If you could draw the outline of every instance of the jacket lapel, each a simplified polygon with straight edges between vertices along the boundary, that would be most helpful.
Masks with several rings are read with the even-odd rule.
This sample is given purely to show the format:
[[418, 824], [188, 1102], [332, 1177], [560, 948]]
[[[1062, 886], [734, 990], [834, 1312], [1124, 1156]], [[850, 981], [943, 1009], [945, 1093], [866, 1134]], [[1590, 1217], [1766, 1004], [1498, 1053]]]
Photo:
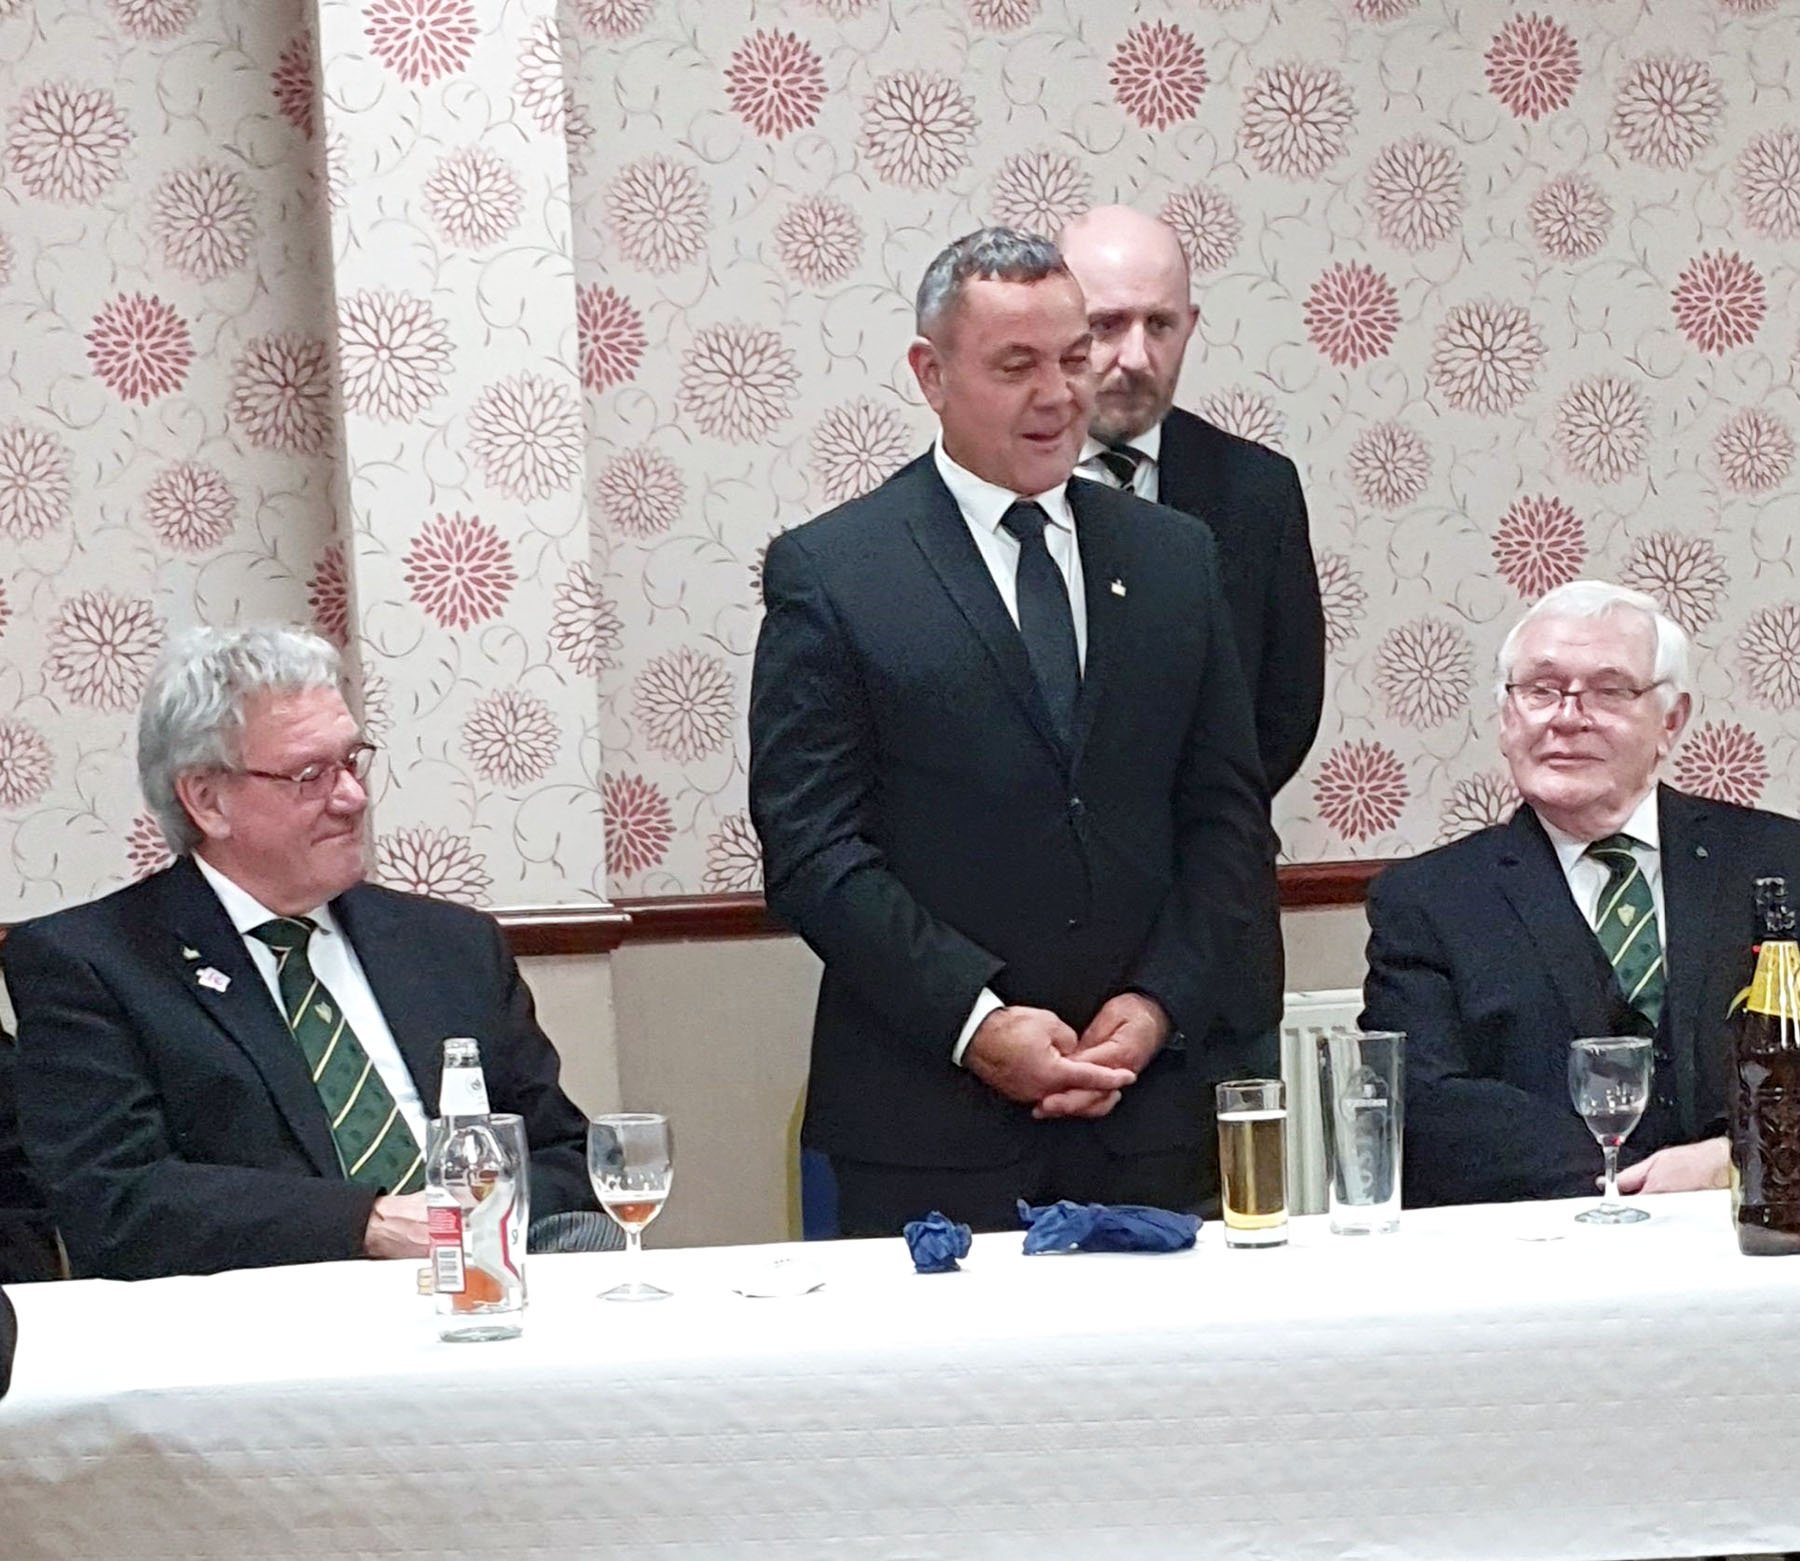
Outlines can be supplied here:
[[306, 1063], [264, 981], [220, 901], [190, 858], [185, 856], [168, 870], [162, 884], [170, 936], [166, 953], [171, 976], [225, 1034], [245, 1052], [262, 1077], [274, 1103], [320, 1175], [336, 1177], [342, 1174], [331, 1129]]
[[1547, 977], [1567, 1011], [1574, 1036], [1608, 1035], [1614, 1031], [1614, 1007], [1609, 990], [1617, 985], [1602, 978], [1602, 958], [1597, 941], [1573, 899], [1550, 840], [1530, 807], [1521, 805], [1499, 840], [1496, 859], [1497, 878], [1502, 892], [1535, 947]]
[[1716, 839], [1710, 816], [1689, 798], [1664, 786], [1658, 789], [1663, 871], [1664, 925], [1668, 1035], [1677, 1069], [1677, 1094], [1685, 1134], [1698, 1137], [1706, 1119], [1722, 1110], [1725, 1058], [1711, 1053], [1718, 1038], [1729, 1033], [1723, 1019], [1728, 995], [1722, 996], [1718, 1015], [1702, 1015], [1706, 992], [1719, 974], [1719, 962], [1731, 958], [1730, 946], [1721, 947], [1721, 931], [1742, 924], [1744, 908], [1727, 903], [1723, 843]]
[[1126, 571], [1122, 561], [1119, 531], [1110, 512], [1111, 490], [1084, 480], [1074, 480], [1067, 487], [1082, 564], [1087, 624], [1087, 639], [1082, 681], [1075, 713], [1071, 764], [1078, 768], [1116, 659], [1128, 601]]
[[1032, 726], [1062, 764], [1068, 759], [1031, 667], [1024, 643], [1000, 596], [958, 506], [928, 457], [915, 464], [916, 493], [896, 495], [906, 506], [907, 523], [928, 564], [994, 662], [1004, 687], [1020, 706]]
[[422, 957], [398, 910], [405, 903], [363, 885], [356, 885], [332, 902], [331, 909], [349, 940], [416, 1087], [427, 1118], [437, 1117], [442, 1065], [442, 1042], [447, 1034], [463, 1032], [445, 1030], [444, 996], [431, 977], [440, 967]]

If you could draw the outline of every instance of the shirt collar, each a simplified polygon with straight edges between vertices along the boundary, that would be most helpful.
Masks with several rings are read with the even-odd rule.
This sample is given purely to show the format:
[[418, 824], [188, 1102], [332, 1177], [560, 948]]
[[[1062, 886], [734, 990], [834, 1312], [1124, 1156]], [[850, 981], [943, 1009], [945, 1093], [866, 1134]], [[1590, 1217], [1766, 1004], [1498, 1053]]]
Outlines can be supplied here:
[[[1655, 853], [1660, 852], [1660, 824], [1658, 802], [1658, 788], [1653, 784], [1639, 801], [1618, 832], [1626, 834], [1641, 847]], [[1591, 842], [1577, 839], [1563, 832], [1540, 815], [1539, 820], [1551, 841], [1565, 874], [1583, 855]]]
[[968, 524], [996, 533], [1007, 510], [1022, 499], [1037, 503], [1043, 508], [1052, 524], [1072, 531], [1074, 523], [1065, 483], [1035, 495], [1020, 495], [978, 477], [947, 455], [940, 435], [934, 444], [933, 455], [937, 470]]
[[[1121, 443], [1142, 453], [1154, 464], [1160, 461], [1160, 450], [1162, 425], [1160, 421], [1143, 433]], [[1091, 436], [1084, 443], [1079, 464], [1089, 464], [1096, 460], [1099, 454], [1106, 446]]]
[[[251, 894], [196, 853], [191, 858], [220, 901], [233, 925], [240, 935], [247, 935], [256, 927], [275, 918], [277, 914], [264, 906]], [[306, 914], [323, 931], [335, 933], [337, 929], [328, 905], [321, 905]]]

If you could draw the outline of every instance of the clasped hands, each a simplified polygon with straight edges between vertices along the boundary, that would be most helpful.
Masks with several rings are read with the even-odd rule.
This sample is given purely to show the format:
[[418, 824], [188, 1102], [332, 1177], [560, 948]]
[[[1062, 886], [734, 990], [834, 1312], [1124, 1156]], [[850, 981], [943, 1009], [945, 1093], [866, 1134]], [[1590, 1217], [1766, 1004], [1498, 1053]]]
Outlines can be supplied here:
[[987, 1015], [970, 1040], [963, 1064], [987, 1085], [1009, 1099], [1032, 1106], [1034, 1118], [1073, 1117], [1099, 1118], [1108, 1114], [1167, 1039], [1172, 1025], [1160, 1005], [1143, 994], [1127, 991], [1109, 999], [1079, 1035], [1052, 1011], [1024, 1006], [1005, 1006]]

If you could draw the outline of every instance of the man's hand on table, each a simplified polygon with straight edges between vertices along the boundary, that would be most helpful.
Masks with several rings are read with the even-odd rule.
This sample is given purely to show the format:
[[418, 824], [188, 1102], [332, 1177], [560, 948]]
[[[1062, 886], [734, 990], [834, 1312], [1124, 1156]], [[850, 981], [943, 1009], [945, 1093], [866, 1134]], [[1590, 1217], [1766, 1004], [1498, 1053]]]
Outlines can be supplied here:
[[365, 1250], [368, 1257], [380, 1259], [424, 1257], [430, 1252], [425, 1194], [421, 1192], [404, 1195], [386, 1195], [377, 1199], [371, 1211], [365, 1234]]
[[1072, 1114], [1066, 1110], [1044, 1111], [1044, 1102], [1067, 1095], [1103, 1103], [1103, 1109], [1083, 1111], [1077, 1114], [1102, 1115], [1117, 1101], [1119, 1091], [1135, 1080], [1135, 1072], [1119, 1066], [1074, 1056], [1079, 1040], [1074, 1031], [1051, 1011], [1023, 1006], [1006, 1006], [992, 1012], [980, 1023], [965, 1052], [964, 1065], [991, 1088], [1011, 1100], [1033, 1106], [1036, 1116]]
[[[1143, 993], [1127, 992], [1110, 997], [1084, 1029], [1072, 1054], [1075, 1059], [1128, 1070], [1135, 1080], [1167, 1039], [1173, 1027], [1161, 1006]], [[1033, 1110], [1036, 1117], [1070, 1116], [1099, 1117], [1108, 1114], [1118, 1102], [1120, 1090], [1102, 1092], [1090, 1089], [1062, 1090], [1041, 1099]]]
[[1729, 1183], [1729, 1151], [1727, 1138], [1719, 1137], [1698, 1142], [1663, 1148], [1618, 1173], [1618, 1190], [1624, 1194], [1677, 1192], [1725, 1188]]

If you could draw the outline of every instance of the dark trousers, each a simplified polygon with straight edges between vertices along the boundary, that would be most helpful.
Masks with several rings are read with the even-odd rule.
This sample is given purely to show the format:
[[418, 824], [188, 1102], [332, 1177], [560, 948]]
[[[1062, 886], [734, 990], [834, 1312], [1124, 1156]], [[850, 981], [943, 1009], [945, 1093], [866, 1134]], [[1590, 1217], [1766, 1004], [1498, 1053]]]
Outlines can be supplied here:
[[1019, 1199], [1038, 1206], [1064, 1199], [1085, 1203], [1136, 1204], [1204, 1213], [1217, 1188], [1217, 1143], [1210, 1133], [1201, 1146], [1131, 1155], [1112, 1154], [1101, 1142], [1091, 1123], [1082, 1120], [1044, 1123], [1036, 1148], [1023, 1159], [997, 1168], [967, 1169], [886, 1165], [833, 1156], [831, 1162], [837, 1185], [840, 1234], [849, 1238], [898, 1235], [906, 1223], [936, 1210], [981, 1232], [1020, 1229], [1016, 1208]]

